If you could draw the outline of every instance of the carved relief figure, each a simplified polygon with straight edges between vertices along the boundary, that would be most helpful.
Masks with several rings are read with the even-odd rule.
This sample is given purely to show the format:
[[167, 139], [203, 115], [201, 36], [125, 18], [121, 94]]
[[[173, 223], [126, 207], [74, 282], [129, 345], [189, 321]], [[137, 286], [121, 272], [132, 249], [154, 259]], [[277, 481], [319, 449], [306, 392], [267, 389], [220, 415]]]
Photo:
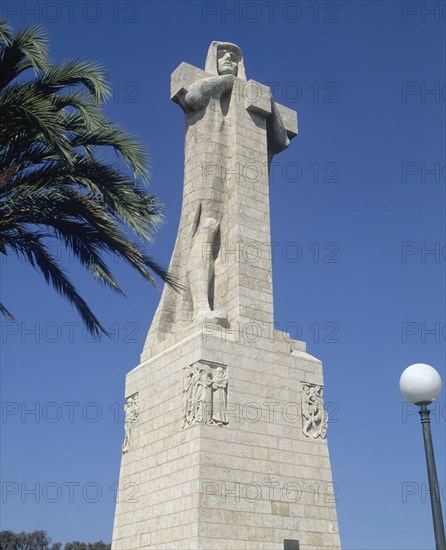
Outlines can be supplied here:
[[137, 393], [127, 398], [127, 402], [124, 406], [125, 418], [125, 436], [124, 441], [122, 447], [122, 453], [128, 452], [131, 442], [131, 434], [133, 426], [138, 420], [139, 414], [139, 394]]
[[186, 366], [183, 373], [184, 380], [183, 389], [184, 401], [183, 428], [186, 424], [190, 424], [192, 422], [194, 415], [194, 406], [193, 393], [194, 389], [195, 377], [194, 370], [192, 366]]
[[328, 420], [328, 415], [323, 407], [323, 387], [318, 385], [302, 383], [302, 408], [303, 432], [306, 437], [319, 438], [325, 439], [327, 430]]
[[212, 381], [211, 368], [206, 364], [200, 364], [195, 385], [195, 421], [199, 423], [208, 423], [212, 416], [212, 399], [211, 394], [212, 390], [211, 387]]
[[199, 361], [192, 365], [184, 368], [183, 375], [183, 420], [182, 427], [196, 423], [209, 424], [217, 424], [222, 425], [228, 423], [227, 408], [227, 389], [228, 383], [225, 369], [221, 366], [210, 366], [209, 364]]
[[228, 423], [227, 408], [227, 392], [228, 382], [222, 367], [218, 367], [215, 372], [215, 375], [212, 382], [213, 396], [212, 419], [220, 425]]

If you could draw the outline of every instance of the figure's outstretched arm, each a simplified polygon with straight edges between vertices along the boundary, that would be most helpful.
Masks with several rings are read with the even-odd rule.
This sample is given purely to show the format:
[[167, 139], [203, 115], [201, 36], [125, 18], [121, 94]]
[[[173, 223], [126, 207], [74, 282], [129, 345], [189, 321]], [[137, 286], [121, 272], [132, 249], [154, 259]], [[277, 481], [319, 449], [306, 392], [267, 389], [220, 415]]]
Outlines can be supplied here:
[[267, 119], [267, 127], [268, 149], [271, 156], [287, 148], [290, 143], [290, 139], [288, 137], [286, 129], [279, 111], [276, 104], [272, 98], [271, 100], [271, 113]]
[[230, 91], [236, 78], [234, 75], [223, 75], [201, 79], [195, 82], [191, 85], [189, 90], [184, 97], [184, 103], [187, 108], [197, 111], [205, 107], [209, 101], [210, 97], [219, 97], [224, 93]]

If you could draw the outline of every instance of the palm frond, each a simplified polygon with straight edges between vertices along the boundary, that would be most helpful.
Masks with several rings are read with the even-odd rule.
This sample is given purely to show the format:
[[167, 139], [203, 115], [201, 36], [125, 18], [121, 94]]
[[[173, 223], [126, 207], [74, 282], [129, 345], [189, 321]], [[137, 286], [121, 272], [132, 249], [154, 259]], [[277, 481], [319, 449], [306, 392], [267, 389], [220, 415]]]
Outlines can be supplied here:
[[16, 320], [10, 311], [1, 303], [0, 304], [0, 313], [10, 321], [16, 321]]
[[[152, 242], [154, 234], [164, 220], [161, 206], [156, 197], [147, 194], [142, 185], [149, 180], [149, 163], [145, 148], [133, 137], [106, 118], [102, 110], [102, 103], [110, 93], [109, 80], [103, 68], [96, 63], [76, 60], [53, 65], [48, 64], [46, 36], [41, 26], [30, 27], [14, 35], [4, 20], [0, 20], [0, 252], [22, 255], [58, 293], [67, 298], [79, 312], [90, 333], [97, 335], [106, 332], [78, 293], [61, 266], [50, 253], [48, 246], [54, 238], [63, 244], [80, 264], [101, 284], [122, 295], [123, 291], [106, 261], [108, 255], [117, 256], [125, 261], [149, 282], [155, 284], [155, 274], [177, 291], [183, 288], [140, 245], [133, 241], [133, 236]], [[101, 151], [111, 147], [126, 166], [121, 169], [100, 159]], [[13, 79], [31, 67], [36, 76], [24, 82]], [[0, 304], [0, 314], [13, 318], [7, 308]]]
[[161, 205], [154, 196], [145, 194], [139, 186], [134, 186], [128, 178], [111, 167], [93, 159], [82, 158], [75, 160], [75, 181], [86, 188], [93, 194], [99, 194], [114, 216], [122, 220], [139, 236], [144, 238], [150, 243], [153, 239], [154, 231], [160, 227], [164, 221]]
[[[125, 234], [107, 214], [102, 207], [99, 199], [94, 199], [90, 196], [83, 196], [68, 188], [62, 189], [48, 189], [38, 190], [31, 188], [20, 193], [11, 194], [8, 200], [0, 203], [0, 232], [17, 231], [25, 224], [37, 224], [55, 227], [60, 230], [63, 223], [79, 220], [86, 223], [91, 229], [89, 237], [90, 244], [94, 244], [110, 253], [120, 256], [141, 274], [150, 284], [155, 284], [155, 279], [148, 269], [152, 270], [170, 284], [174, 281], [167, 275], [167, 271], [150, 258], [144, 255], [137, 245], [128, 240]], [[85, 265], [89, 266], [87, 257]], [[62, 211], [64, 218], [60, 220]], [[94, 263], [101, 264], [95, 259]]]
[[0, 17], [0, 43], [2, 43], [2, 45], [10, 45], [12, 38], [12, 31], [11, 27], [7, 24], [6, 19], [2, 17]]
[[74, 111], [64, 113], [65, 118], [64, 122], [68, 130], [72, 132], [87, 131], [87, 132], [95, 130], [106, 124], [107, 120], [104, 116], [99, 108], [97, 103], [79, 92], [74, 92], [64, 94], [60, 93], [51, 95], [51, 100], [55, 108], [60, 112], [68, 107], [72, 107]]
[[34, 140], [40, 136], [50, 145], [55, 148], [66, 161], [70, 162], [71, 158], [70, 145], [64, 133], [63, 119], [58, 114], [51, 101], [28, 83], [23, 85], [11, 85], [0, 92], [0, 143], [4, 147], [8, 144], [11, 138], [11, 127], [18, 134], [23, 132], [28, 134], [28, 140]]
[[23, 57], [27, 58], [33, 67], [36, 73], [47, 68], [48, 45], [46, 32], [42, 26], [35, 25], [18, 32], [14, 37], [10, 48], [15, 48], [19, 50]]
[[50, 66], [36, 84], [36, 86], [47, 94], [51, 94], [67, 87], [75, 86], [82, 84], [88, 89], [91, 95], [97, 102], [102, 103], [106, 98], [110, 96], [110, 90], [109, 79], [102, 66], [96, 63], [85, 61], [75, 60], [66, 62], [56, 65]]
[[32, 232], [22, 229], [18, 229], [15, 236], [9, 239], [8, 245], [15, 250], [18, 254], [22, 254], [33, 267], [42, 273], [46, 282], [50, 284], [57, 292], [69, 300], [69, 301], [78, 311], [89, 332], [96, 337], [100, 337], [102, 333], [108, 335], [107, 332], [79, 294], [53, 256], [49, 253], [41, 242], [43, 235], [34, 231]]
[[[84, 189], [83, 193], [101, 203], [107, 214], [129, 226], [136, 234], [149, 242], [153, 240], [155, 230], [160, 227], [164, 219], [161, 207], [156, 197], [146, 194], [139, 188], [132, 185], [130, 180], [106, 164], [85, 159], [75, 159], [73, 167], [66, 167], [65, 163], [47, 161], [41, 165], [28, 168], [23, 172], [18, 169], [0, 189], [0, 197], [9, 197], [9, 201], [25, 197], [27, 201], [31, 200], [29, 193], [39, 193], [43, 189], [47, 191], [52, 189], [64, 194], [68, 193], [68, 185], [79, 190]], [[35, 194], [32, 198], [37, 206], [42, 199], [42, 195]], [[42, 206], [47, 212], [51, 204]], [[18, 203], [14, 203], [14, 209], [18, 209]], [[34, 154], [39, 155], [39, 148]], [[85, 208], [83, 204], [78, 208]]]
[[113, 148], [118, 156], [122, 157], [125, 162], [133, 171], [135, 181], [140, 178], [144, 181], [148, 181], [150, 174], [149, 162], [147, 154], [143, 146], [128, 134], [115, 125], [108, 123], [98, 128], [94, 131], [89, 131], [79, 132], [72, 141], [73, 147], [92, 145], [95, 146], [108, 146]]
[[45, 30], [39, 26], [33, 26], [25, 29], [14, 35], [8, 34], [8, 27], [3, 27], [5, 41], [0, 53], [0, 90], [17, 77], [22, 71], [29, 67], [33, 68], [36, 74], [47, 67], [47, 57], [48, 49]]

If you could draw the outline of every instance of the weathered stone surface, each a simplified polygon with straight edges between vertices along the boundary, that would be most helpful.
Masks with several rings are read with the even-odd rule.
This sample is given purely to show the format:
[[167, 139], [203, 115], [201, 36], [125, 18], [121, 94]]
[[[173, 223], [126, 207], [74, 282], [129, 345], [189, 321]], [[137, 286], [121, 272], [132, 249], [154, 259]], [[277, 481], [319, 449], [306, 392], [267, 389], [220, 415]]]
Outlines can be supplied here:
[[[156, 352], [157, 345], [175, 332], [180, 332], [194, 323], [208, 322], [227, 327], [233, 326], [237, 321], [266, 323], [273, 327], [273, 313], [268, 189], [268, 168], [273, 155], [287, 147], [291, 138], [297, 134], [297, 117], [295, 112], [274, 102], [270, 88], [253, 80], [246, 80], [242, 54], [238, 47], [222, 43], [213, 43], [210, 48], [204, 71], [183, 62], [172, 74], [171, 97], [185, 111], [186, 119], [185, 166], [183, 203], [179, 231], [170, 266], [171, 273], [186, 286], [186, 290], [180, 294], [165, 288], [146, 341], [144, 356], [148, 357]], [[258, 290], [255, 298], [248, 294], [251, 289]], [[222, 63], [221, 73], [217, 63]]]
[[[336, 489], [332, 482], [326, 439], [305, 436], [303, 431], [302, 402], [302, 381], [319, 386], [323, 385], [321, 364], [302, 351], [299, 357], [291, 353], [291, 341], [279, 352], [274, 350], [274, 342], [266, 338], [261, 347], [271, 352], [256, 353], [256, 344], [226, 340], [196, 330], [188, 338], [140, 365], [128, 375], [126, 393], [133, 396], [139, 390], [139, 422], [133, 426], [131, 447], [121, 460], [120, 493], [115, 522], [113, 549], [118, 550], [153, 548], [218, 548], [283, 549], [283, 538], [299, 539], [303, 548], [339, 548], [335, 503]], [[222, 362], [224, 356], [231, 386], [227, 403], [228, 425], [193, 423], [184, 428], [184, 367], [195, 363], [218, 365]]]
[[307, 353], [305, 343], [292, 340], [288, 334], [274, 330], [268, 187], [268, 166], [273, 156], [285, 148], [297, 133], [297, 113], [274, 102], [269, 87], [247, 79], [240, 48], [224, 42], [211, 44], [204, 71], [183, 62], [172, 74], [171, 97], [186, 113], [184, 192], [180, 225], [170, 267], [172, 273], [186, 288], [181, 294], [165, 288], [147, 338], [140, 364], [126, 376], [127, 418], [112, 546], [113, 550], [180, 549], [194, 550], [283, 549], [283, 539], [299, 539], [301, 549], [340, 549], [335, 503], [336, 491], [332, 481], [326, 437], [327, 417], [323, 409], [322, 363]]

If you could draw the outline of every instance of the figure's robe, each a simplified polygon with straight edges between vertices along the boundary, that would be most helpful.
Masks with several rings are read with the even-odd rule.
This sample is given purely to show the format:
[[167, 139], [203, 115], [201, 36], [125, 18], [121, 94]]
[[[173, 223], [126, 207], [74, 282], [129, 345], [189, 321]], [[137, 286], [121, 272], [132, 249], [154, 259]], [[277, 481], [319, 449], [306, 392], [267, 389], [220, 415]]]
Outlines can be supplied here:
[[[251, 109], [247, 106], [246, 79], [242, 55], [237, 46], [229, 45], [238, 49], [240, 56], [236, 81], [230, 92], [227, 85], [218, 86], [209, 95], [208, 79], [218, 77], [217, 64], [217, 50], [219, 46], [226, 47], [228, 43], [214, 42], [210, 46], [204, 72], [183, 62], [172, 75], [172, 100], [179, 104], [185, 113], [185, 149], [183, 202], [177, 238], [169, 269], [170, 273], [185, 289], [178, 293], [166, 285], [148, 335], [145, 350], [169, 335], [188, 328], [193, 322], [193, 304], [188, 277], [190, 254], [195, 234], [203, 229], [203, 219], [214, 218], [219, 224], [218, 233], [212, 247], [203, 249], [202, 253], [212, 255], [214, 275], [209, 286], [209, 304], [211, 309], [226, 311], [231, 276], [230, 257], [221, 258], [220, 249], [222, 244], [232, 243], [230, 208], [234, 193], [237, 193], [237, 180], [244, 177], [240, 158], [245, 158], [244, 164], [253, 163], [266, 173], [266, 177], [249, 183], [254, 190], [258, 184], [259, 198], [268, 182], [267, 173], [272, 156], [288, 146], [290, 138], [298, 133], [286, 130], [278, 107], [271, 98], [269, 87], [255, 83], [263, 95]], [[246, 140], [250, 139], [250, 132], [265, 134], [260, 150], [246, 148], [248, 158], [237, 156], [242, 147], [239, 136], [246, 135]], [[187, 101], [190, 95], [195, 101]], [[245, 120], [240, 125], [242, 114]], [[269, 241], [269, 219], [267, 236]]]

